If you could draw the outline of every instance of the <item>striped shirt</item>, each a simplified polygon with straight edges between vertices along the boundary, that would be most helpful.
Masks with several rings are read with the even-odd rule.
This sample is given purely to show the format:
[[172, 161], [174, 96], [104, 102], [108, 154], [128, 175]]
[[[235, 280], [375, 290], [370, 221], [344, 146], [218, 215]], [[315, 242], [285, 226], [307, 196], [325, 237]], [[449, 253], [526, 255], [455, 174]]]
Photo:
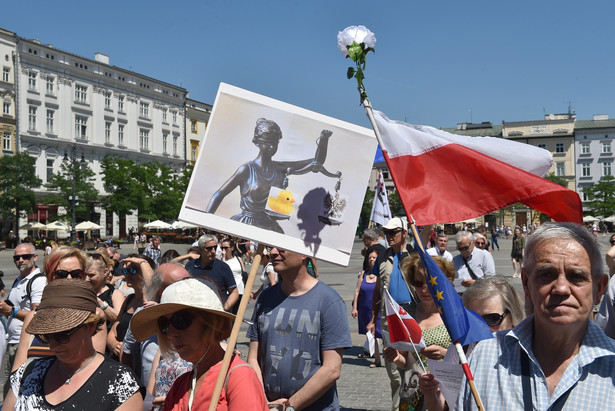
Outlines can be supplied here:
[[[596, 324], [590, 320], [578, 354], [570, 362], [551, 396], [545, 376], [532, 351], [533, 315], [524, 320], [512, 330], [497, 333], [494, 339], [481, 341], [470, 355], [469, 362], [475, 381], [476, 387], [486, 410], [497, 410], [501, 409], [524, 410], [522, 381], [521, 348], [526, 352], [529, 358], [529, 372], [531, 379], [531, 399], [535, 410], [550, 410], [557, 400], [571, 390], [562, 410], [604, 410], [606, 404], [615, 404], [615, 341], [606, 336]], [[456, 407], [460, 410], [478, 410], [464, 376]]]

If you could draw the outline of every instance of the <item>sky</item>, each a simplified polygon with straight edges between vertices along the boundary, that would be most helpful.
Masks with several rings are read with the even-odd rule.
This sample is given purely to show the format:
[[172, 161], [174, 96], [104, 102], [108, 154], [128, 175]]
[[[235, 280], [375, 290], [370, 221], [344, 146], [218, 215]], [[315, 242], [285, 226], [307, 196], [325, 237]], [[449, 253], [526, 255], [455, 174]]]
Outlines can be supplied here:
[[373, 107], [386, 113], [389, 118], [437, 127], [455, 127], [457, 123], [541, 120], [545, 113], [566, 113], [571, 106], [580, 120], [592, 119], [593, 114], [615, 115], [613, 100], [615, 57], [613, 51], [615, 2], [595, 1], [454, 1], [366, 1], [314, 0], [208, 1], [110, 0], [94, 2], [69, 0], [54, 2], [31, 0], [2, 2], [0, 26], [25, 38], [35, 38], [58, 49], [93, 59], [96, 51], [108, 54], [111, 64], [187, 89], [191, 99], [213, 104], [219, 83], [223, 82], [355, 124], [369, 127], [354, 81], [346, 79], [346, 71], [352, 62], [337, 49], [336, 33], [351, 25], [366, 25], [376, 36], [375, 54], [369, 54], [365, 75], [365, 86]]

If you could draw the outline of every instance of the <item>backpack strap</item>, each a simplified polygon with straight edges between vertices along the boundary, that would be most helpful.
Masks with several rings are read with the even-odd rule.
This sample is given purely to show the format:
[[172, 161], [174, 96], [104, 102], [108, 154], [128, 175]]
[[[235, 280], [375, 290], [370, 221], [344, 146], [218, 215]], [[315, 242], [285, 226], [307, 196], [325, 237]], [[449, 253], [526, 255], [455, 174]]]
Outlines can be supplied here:
[[26, 293], [27, 297], [30, 301], [31, 303], [31, 299], [32, 285], [35, 280], [40, 277], [44, 277], [45, 275], [44, 273], [40, 272], [36, 274], [28, 281], [28, 282], [26, 286]]
[[231, 372], [235, 369], [241, 367], [246, 366], [250, 366], [250, 364], [244, 362], [239, 364], [238, 364], [228, 370], [224, 383], [224, 392], [227, 393], [228, 391], [228, 383]]

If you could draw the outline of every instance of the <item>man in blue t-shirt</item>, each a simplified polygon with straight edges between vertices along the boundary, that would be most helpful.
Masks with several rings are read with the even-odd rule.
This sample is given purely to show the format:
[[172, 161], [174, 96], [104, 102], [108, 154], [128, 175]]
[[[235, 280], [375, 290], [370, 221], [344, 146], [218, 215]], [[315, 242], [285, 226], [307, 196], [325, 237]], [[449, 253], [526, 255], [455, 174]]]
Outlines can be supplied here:
[[189, 261], [185, 267], [192, 277], [204, 277], [208, 278], [214, 282], [218, 288], [225, 310], [229, 311], [239, 299], [239, 295], [233, 274], [228, 264], [216, 258], [216, 252], [218, 245], [217, 237], [207, 234], [200, 237], [198, 241], [198, 246], [200, 250], [200, 258]]
[[275, 285], [264, 290], [258, 298], [252, 317], [253, 324], [249, 327], [247, 336], [250, 340], [248, 362], [257, 372], [263, 382], [268, 401], [284, 405], [285, 410], [291, 411], [295, 409], [314, 410], [338, 410], [340, 407], [336, 389], [336, 381], [341, 373], [343, 349], [352, 347], [345, 303], [336, 291], [308, 274], [306, 256], [274, 247], [270, 252], [271, 262], [281, 281]]

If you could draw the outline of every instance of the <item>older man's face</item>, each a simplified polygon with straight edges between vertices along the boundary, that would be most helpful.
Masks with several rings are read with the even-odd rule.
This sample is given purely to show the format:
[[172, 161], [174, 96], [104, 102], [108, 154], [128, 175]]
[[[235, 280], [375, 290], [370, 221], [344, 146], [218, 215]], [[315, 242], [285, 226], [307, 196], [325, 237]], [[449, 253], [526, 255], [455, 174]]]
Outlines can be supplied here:
[[443, 252], [446, 250], [448, 242], [448, 237], [437, 237], [436, 243], [438, 248], [441, 251], [439, 252]]
[[469, 258], [473, 251], [474, 247], [474, 246], [470, 240], [466, 237], [464, 237], [461, 241], [456, 243], [457, 247], [461, 255], [465, 258]]
[[581, 325], [587, 321], [594, 305], [598, 303], [608, 281], [606, 276], [597, 281], [592, 280], [590, 259], [584, 248], [574, 240], [565, 238], [557, 238], [540, 241], [535, 247], [532, 261], [527, 260], [528, 270], [522, 269], [522, 278], [525, 295], [531, 299], [534, 309], [535, 319], [538, 324]]

